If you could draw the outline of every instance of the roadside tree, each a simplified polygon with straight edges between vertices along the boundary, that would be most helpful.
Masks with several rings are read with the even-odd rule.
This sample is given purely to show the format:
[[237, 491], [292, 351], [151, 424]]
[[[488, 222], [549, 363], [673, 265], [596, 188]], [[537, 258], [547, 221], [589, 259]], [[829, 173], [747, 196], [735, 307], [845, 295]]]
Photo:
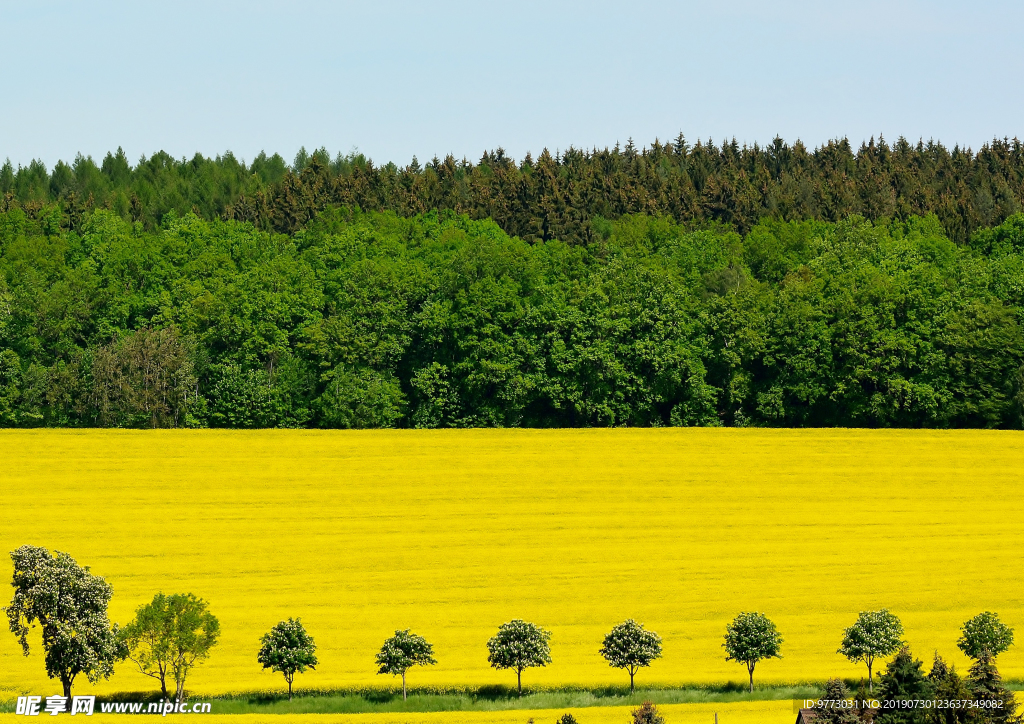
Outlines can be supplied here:
[[749, 677], [749, 691], [753, 693], [753, 676], [756, 664], [762, 660], [770, 658], [782, 658], [780, 651], [783, 640], [774, 623], [763, 614], [755, 612], [742, 612], [728, 625], [724, 645], [727, 655], [726, 660], [732, 660], [746, 664]]
[[159, 681], [163, 698], [169, 702], [172, 697], [168, 690], [168, 680], [174, 681], [174, 702], [182, 702], [188, 672], [200, 662], [206, 659], [219, 638], [220, 628], [218, 619], [207, 610], [207, 602], [190, 593], [166, 595], [161, 592], [155, 595], [152, 601], [137, 608], [135, 617], [123, 630], [122, 637], [127, 649], [127, 655], [137, 666], [140, 672]]
[[394, 636], [387, 638], [376, 656], [376, 662], [379, 666], [378, 674], [401, 675], [403, 684], [403, 700], [407, 700], [406, 673], [409, 668], [418, 665], [433, 665], [437, 663], [433, 656], [432, 645], [421, 636], [412, 633], [407, 630], [396, 630]]
[[110, 624], [107, 611], [113, 588], [102, 578], [91, 574], [88, 567], [81, 567], [68, 553], [58, 552], [52, 554], [45, 548], [25, 545], [10, 553], [14, 566], [12, 585], [15, 591], [10, 605], [5, 608], [10, 630], [18, 639], [25, 656], [29, 655], [28, 635], [31, 627], [40, 626], [48, 677], [61, 680], [64, 697], [70, 699], [73, 684], [78, 675], [83, 674], [93, 683], [108, 678], [113, 672], [114, 663], [124, 657], [124, 652], [118, 641], [117, 627]]
[[869, 692], [873, 692], [873, 665], [876, 658], [889, 656], [897, 652], [902, 646], [903, 627], [899, 619], [886, 609], [876, 611], [861, 612], [853, 625], [846, 629], [838, 652], [852, 662], [864, 662], [868, 669]]
[[292, 700], [295, 673], [303, 673], [308, 669], [314, 669], [318, 662], [315, 655], [316, 647], [314, 640], [303, 627], [300, 619], [289, 618], [276, 624], [272, 629], [261, 637], [261, 647], [257, 655], [257, 661], [266, 669], [282, 673], [288, 685], [288, 698]]
[[501, 625], [496, 635], [488, 641], [488, 661], [494, 669], [516, 669], [519, 697], [522, 693], [521, 674], [525, 668], [546, 666], [551, 661], [549, 640], [552, 634], [534, 624], [517, 619]]
[[634, 692], [634, 677], [639, 668], [648, 666], [663, 654], [661, 638], [654, 632], [645, 630], [642, 625], [630, 619], [615, 627], [606, 635], [599, 653], [608, 661], [610, 666], [627, 670], [630, 676], [630, 691]]
[[1009, 649], [1015, 639], [1013, 629], [1000, 621], [998, 615], [992, 612], [983, 612], [964, 623], [961, 630], [962, 634], [957, 643], [959, 649], [970, 658], [977, 660], [986, 651], [994, 658]]

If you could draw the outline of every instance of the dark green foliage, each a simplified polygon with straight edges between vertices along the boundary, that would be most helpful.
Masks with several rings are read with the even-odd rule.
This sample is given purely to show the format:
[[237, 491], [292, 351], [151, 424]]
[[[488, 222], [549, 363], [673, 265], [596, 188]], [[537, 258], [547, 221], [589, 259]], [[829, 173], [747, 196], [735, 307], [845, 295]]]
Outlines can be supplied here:
[[[829, 703], [816, 711], [815, 723], [828, 724], [856, 724], [860, 720], [857, 714], [857, 710], [845, 684], [841, 679], [834, 678], [828, 680], [825, 687], [821, 699]], [[849, 700], [850, 707], [842, 705]]]
[[[668, 218], [638, 215], [594, 222], [595, 240], [587, 246], [509, 237], [493, 222], [433, 211], [414, 218], [330, 208], [290, 237], [244, 224], [168, 213], [152, 232], [107, 210], [85, 211], [70, 230], [63, 211], [51, 206], [32, 217], [19, 207], [0, 212], [0, 426], [416, 427], [517, 426], [541, 427], [707, 425], [1020, 428], [1024, 422], [1024, 255], [1004, 245], [990, 255], [949, 241], [935, 217], [874, 224], [855, 216], [836, 223], [764, 221], [744, 236], [724, 226], [693, 230]], [[117, 155], [93, 172], [104, 178], [124, 173]], [[1014, 216], [988, 236], [1012, 235], [1022, 221]], [[323, 165], [316, 152], [303, 173]]]
[[[412, 216], [433, 209], [453, 210], [476, 219], [492, 218], [508, 233], [531, 241], [557, 239], [570, 243], [592, 243], [608, 235], [608, 221], [636, 213], [665, 215], [684, 223], [725, 223], [745, 233], [763, 219], [836, 221], [856, 213], [875, 222], [935, 214], [949, 237], [962, 244], [978, 229], [998, 224], [1024, 207], [1024, 147], [1019, 140], [995, 139], [977, 151], [933, 143], [872, 139], [855, 150], [847, 139], [836, 139], [812, 151], [799, 142], [790, 145], [778, 138], [766, 146], [741, 146], [734, 141], [687, 143], [681, 134], [672, 144], [656, 141], [641, 150], [632, 143], [588, 152], [573, 148], [552, 156], [546, 149], [517, 163], [501, 149], [484, 153], [476, 164], [449, 156], [400, 168], [390, 163], [378, 167], [359, 153], [331, 158], [326, 149], [298, 151], [290, 167], [281, 156], [261, 153], [247, 166], [229, 152], [217, 157], [173, 158], [161, 151], [132, 166], [121, 149], [97, 163], [79, 155], [71, 165], [60, 161], [50, 172], [39, 160], [15, 169], [9, 162], [0, 169], [0, 193], [34, 217], [46, 203], [59, 203], [65, 211], [64, 223], [74, 229], [83, 210], [106, 208], [149, 229], [159, 226], [166, 213], [196, 213], [204, 219], [233, 218], [286, 233], [298, 231], [327, 206], [338, 205]], [[800, 258], [800, 231], [776, 244], [759, 245], [749, 262], [757, 275], [771, 277]], [[980, 244], [1004, 243], [996, 237], [979, 240]]]
[[1017, 712], [1017, 703], [1013, 693], [1003, 686], [1001, 676], [996, 668], [994, 656], [984, 650], [972, 665], [969, 671], [969, 686], [975, 700], [996, 705], [980, 709], [981, 715], [980, 720], [988, 724], [1020, 724], [1023, 718]]
[[578, 724], [577, 720], [572, 714], [567, 712], [560, 717], [556, 720], [556, 724]]
[[[939, 702], [950, 701], [968, 701], [974, 698], [973, 694], [967, 682], [956, 672], [955, 667], [945, 662], [936, 652], [932, 669], [927, 676], [933, 687], [935, 700]], [[969, 721], [975, 713], [965, 708], [945, 707], [937, 708], [929, 716], [929, 720], [935, 724], [962, 724]]]
[[875, 720], [879, 724], [914, 724], [926, 722], [928, 718], [928, 712], [923, 708], [901, 709], [897, 703], [901, 701], [928, 700], [933, 698], [934, 690], [933, 683], [924, 675], [922, 662], [913, 657], [908, 647], [904, 646], [889, 663], [879, 679], [880, 689], [877, 697], [882, 705]]

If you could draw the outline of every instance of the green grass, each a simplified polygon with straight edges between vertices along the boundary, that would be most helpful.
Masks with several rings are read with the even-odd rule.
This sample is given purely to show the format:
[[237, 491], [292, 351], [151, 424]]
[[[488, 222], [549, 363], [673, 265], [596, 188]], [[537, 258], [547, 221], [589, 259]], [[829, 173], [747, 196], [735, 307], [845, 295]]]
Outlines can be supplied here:
[[[214, 697], [190, 696], [189, 701], [210, 701], [215, 714], [317, 714], [340, 713], [480, 711], [584, 708], [602, 706], [635, 706], [646, 700], [659, 704], [732, 702], [815, 698], [821, 694], [821, 685], [813, 683], [790, 685], [759, 686], [750, 694], [743, 685], [737, 683], [714, 686], [671, 688], [644, 688], [631, 693], [625, 688], [614, 687], [594, 689], [564, 688], [525, 691], [521, 698], [513, 691], [502, 686], [447, 691], [415, 689], [404, 702], [400, 690], [377, 689], [327, 691], [300, 690], [290, 702], [283, 691], [245, 692]], [[153, 691], [124, 693], [98, 699], [102, 701], [157, 701]], [[0, 713], [14, 713], [15, 701], [0, 701]], [[1024, 681], [1008, 681], [1004, 684], [1013, 691], [1024, 691]]]

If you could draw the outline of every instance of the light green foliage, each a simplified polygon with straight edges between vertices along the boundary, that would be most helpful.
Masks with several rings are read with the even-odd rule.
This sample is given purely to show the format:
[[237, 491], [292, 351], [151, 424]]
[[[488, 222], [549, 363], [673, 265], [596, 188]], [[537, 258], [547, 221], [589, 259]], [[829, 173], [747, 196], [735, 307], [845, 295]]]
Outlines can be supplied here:
[[266, 669], [282, 673], [288, 685], [289, 700], [292, 699], [293, 682], [296, 673], [302, 673], [309, 669], [315, 670], [317, 663], [315, 640], [305, 631], [300, 619], [290, 618], [277, 624], [268, 632], [261, 637], [261, 646], [256, 660]]
[[957, 642], [957, 646], [964, 654], [973, 659], [978, 659], [985, 651], [994, 658], [1007, 650], [1013, 645], [1014, 637], [1013, 629], [1001, 622], [996, 613], [986, 611], [965, 622], [961, 629], [961, 635]]
[[639, 668], [648, 666], [663, 654], [661, 638], [654, 632], [648, 631], [632, 619], [628, 619], [613, 628], [605, 637], [599, 653], [605, 658], [612, 667], [626, 669], [630, 676], [630, 691], [634, 690], [634, 677]]
[[437, 663], [433, 656], [433, 646], [421, 636], [412, 633], [407, 630], [396, 630], [394, 635], [386, 640], [376, 656], [376, 662], [378, 666], [378, 674], [401, 675], [403, 684], [403, 699], [407, 699], [406, 674], [411, 667], [419, 665], [432, 665]]
[[43, 548], [25, 545], [12, 552], [14, 593], [10, 605], [5, 608], [11, 632], [17, 637], [25, 655], [29, 654], [28, 636], [31, 628], [41, 627], [47, 675], [61, 681], [65, 697], [70, 697], [73, 684], [78, 675], [83, 674], [93, 683], [108, 678], [113, 672], [114, 663], [123, 656], [123, 649], [119, 646], [117, 626], [112, 627], [107, 616], [107, 607], [112, 594], [111, 586], [79, 565], [69, 554], [60, 552], [53, 554]]
[[169, 701], [173, 697], [168, 689], [168, 680], [174, 682], [174, 702], [183, 701], [185, 683], [192, 668], [207, 658], [218, 640], [220, 632], [219, 620], [208, 610], [208, 603], [192, 594], [165, 595], [161, 592], [155, 595], [151, 602], [139, 607], [134, 618], [120, 633], [128, 652], [128, 658], [135, 662], [140, 672], [159, 681], [163, 698]]
[[532, 667], [542, 667], [551, 662], [550, 643], [551, 633], [532, 623], [517, 619], [501, 625], [496, 635], [487, 642], [488, 654], [488, 663], [495, 669], [514, 669], [517, 673], [518, 694], [522, 695], [521, 673], [524, 669]]
[[743, 663], [748, 668], [749, 682], [749, 690], [753, 693], [753, 674], [757, 663], [768, 658], [782, 658], [781, 651], [782, 638], [775, 625], [766, 615], [756, 612], [742, 612], [728, 625], [723, 645], [727, 654], [726, 659]]
[[876, 611], [861, 612], [853, 625], [844, 630], [842, 641], [838, 652], [853, 662], [863, 662], [867, 665], [869, 676], [869, 691], [873, 691], [872, 669], [875, 659], [889, 656], [897, 652], [903, 644], [902, 639], [904, 631], [900, 620], [886, 609]]

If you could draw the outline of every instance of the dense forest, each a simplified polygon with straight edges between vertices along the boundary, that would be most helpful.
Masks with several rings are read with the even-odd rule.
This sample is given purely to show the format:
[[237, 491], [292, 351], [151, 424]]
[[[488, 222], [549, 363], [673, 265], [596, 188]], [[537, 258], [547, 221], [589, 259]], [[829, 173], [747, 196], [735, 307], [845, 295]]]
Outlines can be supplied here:
[[[259, 213], [249, 222], [220, 218], [209, 210], [164, 213], [159, 223], [107, 200], [138, 183], [141, 165], [121, 187], [109, 182], [103, 202], [79, 209], [69, 195], [32, 201], [10, 195], [0, 218], [0, 421], [7, 426], [376, 427], [686, 425], [1021, 427], [1024, 401], [1024, 213], [956, 240], [939, 214], [871, 219], [853, 213], [835, 221], [765, 216], [758, 221], [678, 218], [672, 213], [592, 215], [566, 240], [544, 233], [510, 235], [497, 220], [473, 218], [479, 210], [433, 209], [412, 216], [320, 200], [309, 207], [315, 214], [283, 232]], [[357, 175], [358, 166], [329, 174], [313, 160], [296, 176], [278, 165], [280, 189], [268, 175], [267, 200], [325, 178], [333, 194]], [[224, 195], [225, 209], [237, 209], [244, 195]], [[614, 187], [615, 169], [600, 177]]]
[[950, 239], [964, 245], [976, 229], [997, 225], [1024, 206], [1024, 148], [1018, 140], [994, 140], [977, 151], [921, 142], [870, 140], [855, 151], [847, 140], [835, 140], [811, 151], [799, 142], [790, 145], [778, 138], [766, 147], [704, 141], [691, 146], [682, 135], [669, 143], [656, 142], [639, 150], [633, 143], [587, 152], [572, 148], [514, 161], [501, 150], [484, 153], [477, 163], [449, 157], [422, 165], [415, 159], [403, 169], [391, 163], [378, 167], [357, 152], [333, 157], [324, 149], [311, 153], [301, 150], [290, 165], [277, 155], [260, 154], [247, 165], [229, 153], [216, 158], [175, 159], [162, 151], [131, 166], [123, 151], [109, 154], [99, 164], [81, 155], [70, 164], [59, 162], [50, 172], [39, 160], [17, 170], [8, 162], [0, 170], [0, 212], [19, 207], [35, 218], [48, 203], [61, 205], [65, 227], [76, 232], [90, 211], [106, 208], [152, 232], [172, 210], [180, 217], [190, 212], [205, 220], [244, 220], [263, 230], [293, 234], [323, 209], [338, 205], [370, 211], [392, 211], [404, 218], [444, 208], [477, 220], [492, 219], [508, 234], [530, 242], [556, 239], [574, 245], [594, 242], [593, 218], [615, 219], [628, 214], [667, 216], [682, 224], [725, 223], [744, 234], [763, 219], [841, 221], [854, 213], [874, 222], [935, 214]]

